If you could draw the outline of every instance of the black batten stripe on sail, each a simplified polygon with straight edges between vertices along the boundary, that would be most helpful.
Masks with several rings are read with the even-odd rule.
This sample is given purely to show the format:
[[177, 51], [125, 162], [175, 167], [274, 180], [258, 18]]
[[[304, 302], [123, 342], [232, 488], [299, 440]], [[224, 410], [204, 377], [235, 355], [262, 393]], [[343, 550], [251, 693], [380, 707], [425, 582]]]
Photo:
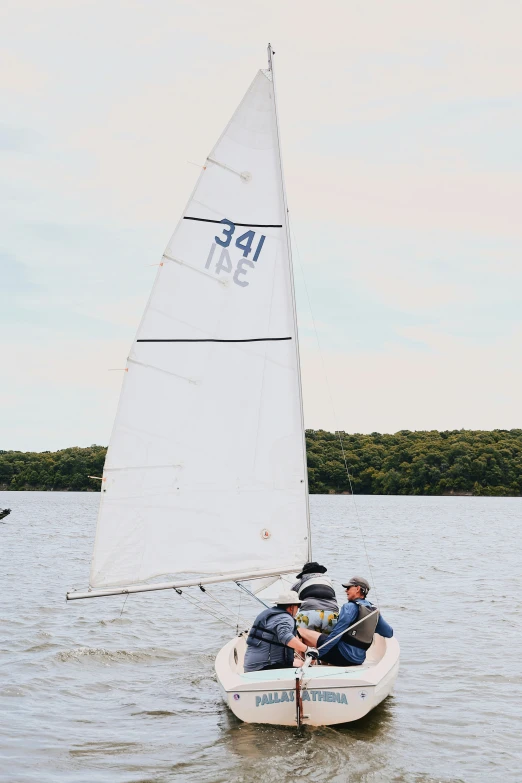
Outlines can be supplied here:
[[[242, 223], [235, 223], [234, 221], [234, 225], [241, 227], [264, 228], [282, 228], [282, 224], [256, 224], [250, 223], [246, 224]], [[223, 220], [215, 220], [188, 216], [184, 216], [184, 220], [189, 220], [219, 224], [223, 224]]]
[[137, 342], [156, 342], [154, 343], [162, 342], [206, 342], [229, 343], [239, 343], [265, 341], [280, 341], [291, 340], [293, 337], [268, 337], [266, 338], [257, 338], [235, 339], [200, 338], [178, 338], [172, 339], [168, 338], [166, 339], [162, 338], [138, 339]]

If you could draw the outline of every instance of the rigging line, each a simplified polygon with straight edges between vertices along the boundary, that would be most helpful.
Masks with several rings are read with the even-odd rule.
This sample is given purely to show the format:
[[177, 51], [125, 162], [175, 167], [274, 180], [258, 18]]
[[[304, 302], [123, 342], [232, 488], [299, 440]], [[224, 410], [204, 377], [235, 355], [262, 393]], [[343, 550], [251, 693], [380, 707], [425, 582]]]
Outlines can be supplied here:
[[130, 594], [128, 592], [123, 603], [123, 605], [120, 614], [120, 618], [121, 618], [127, 601]]
[[[282, 224], [268, 224], [238, 223], [234, 221], [229, 221], [234, 223], [235, 226], [243, 227], [262, 228], [282, 228]], [[194, 221], [212, 223], [219, 224], [223, 224], [223, 220], [217, 220], [202, 218], [188, 216], [184, 216], [183, 220], [190, 220]]]
[[242, 594], [240, 591], [239, 595], [238, 608], [238, 614], [236, 624], [236, 634], [239, 635], [239, 622], [241, 618], [240, 614], [241, 610], [241, 606]]
[[[215, 275], [207, 272], [202, 269], [199, 269], [186, 262], [182, 260], [169, 255], [165, 252], [162, 257], [166, 260], [179, 265], [187, 269], [204, 276], [212, 280], [222, 286], [226, 286], [228, 283], [228, 279], [221, 279]], [[163, 263], [159, 265], [163, 268]]]
[[198, 600], [195, 596], [185, 593], [181, 589], [177, 588], [173, 588], [177, 594], [188, 602], [193, 606], [200, 609], [205, 612], [211, 615], [216, 619], [220, 621], [230, 625], [230, 623], [227, 623], [226, 619], [221, 617], [216, 610], [212, 608], [208, 608], [203, 606], [203, 602]]
[[356, 514], [357, 522], [367, 562], [370, 578], [374, 588], [375, 594], [376, 605], [379, 606], [379, 602], [377, 590], [374, 579], [361, 522], [358, 508], [353, 490], [352, 480], [345, 453], [344, 446], [341, 434], [337, 427], [337, 416], [330, 384], [323, 353], [320, 342], [318, 331], [316, 327], [311, 301], [300, 253], [295, 233], [290, 222], [290, 217], [288, 214], [288, 224], [292, 233], [294, 243], [296, 248], [298, 261], [302, 276], [311, 317], [322, 365], [329, 397], [334, 420], [335, 432], [340, 443], [345, 470], [348, 478], [352, 500]]
[[182, 598], [188, 602], [193, 606], [207, 612], [209, 614], [220, 621], [227, 622], [219, 616], [217, 612], [212, 609], [203, 607], [203, 602], [199, 600], [193, 596], [185, 593], [181, 589], [177, 588], [173, 588], [176, 593]]
[[[197, 608], [212, 615], [216, 619], [232, 628], [235, 628], [234, 624], [229, 620], [228, 615], [224, 616], [219, 613], [219, 610], [213, 608], [209, 608], [204, 605], [203, 601], [199, 601], [195, 596], [180, 591], [180, 595], [186, 599], [190, 603]], [[175, 592], [178, 592], [177, 588]], [[224, 607], [228, 610], [228, 607]]]
[[235, 584], [241, 589], [253, 598], [260, 603], [266, 608], [270, 608], [268, 604], [266, 603], [242, 584], [241, 583], [236, 581]]
[[173, 588], [176, 593], [182, 598], [189, 602], [191, 605], [212, 616], [220, 622], [225, 624], [234, 629], [235, 629], [235, 625], [226, 618], [220, 616], [215, 612], [211, 609], [203, 606], [203, 603], [199, 601], [192, 596], [186, 595], [183, 591], [178, 588]]
[[[201, 585], [199, 585], [200, 590], [205, 594], [212, 600], [221, 605], [228, 613], [230, 610], [228, 606], [211, 593], [209, 592], [208, 588], [206, 588]], [[242, 624], [247, 622], [246, 620], [238, 615], [238, 620], [241, 620]]]
[[217, 343], [243, 343], [250, 342], [273, 341], [283, 341], [292, 340], [291, 336], [286, 337], [275, 337], [255, 338], [229, 339], [207, 338], [160, 338], [138, 339], [135, 342], [142, 343], [164, 343], [168, 342], [191, 343], [198, 343], [202, 342], [206, 343], [210, 342]]

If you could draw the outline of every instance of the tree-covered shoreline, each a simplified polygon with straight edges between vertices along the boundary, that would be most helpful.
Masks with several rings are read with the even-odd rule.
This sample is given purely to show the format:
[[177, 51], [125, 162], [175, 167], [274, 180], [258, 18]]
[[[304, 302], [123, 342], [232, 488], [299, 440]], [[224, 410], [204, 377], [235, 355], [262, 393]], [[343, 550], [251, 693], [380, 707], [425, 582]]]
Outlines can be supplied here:
[[0, 451], [0, 490], [69, 491], [99, 491], [101, 482], [88, 476], [102, 476], [107, 447], [93, 445], [85, 448], [73, 447], [53, 452], [48, 451], [38, 452]]
[[351, 475], [354, 494], [401, 495], [424, 495], [467, 494], [487, 496], [520, 496], [522, 492], [522, 429], [484, 431], [469, 430], [437, 431], [415, 431], [403, 430], [394, 434], [381, 434], [376, 432], [366, 435], [306, 430], [309, 483], [311, 493], [350, 492], [350, 486], [344, 463], [343, 452]]
[[[322, 430], [306, 430], [309, 487], [311, 494], [350, 493], [350, 484], [344, 464], [345, 456], [355, 494], [412, 495], [468, 494], [486, 496], [522, 496], [522, 429], [485, 431], [460, 430], [446, 431], [401, 431], [394, 434], [373, 433], [369, 435], [326, 432]], [[69, 491], [99, 491], [101, 482], [88, 476], [102, 476], [106, 447], [93, 445], [86, 448], [73, 447], [54, 452], [0, 451], [0, 490]]]

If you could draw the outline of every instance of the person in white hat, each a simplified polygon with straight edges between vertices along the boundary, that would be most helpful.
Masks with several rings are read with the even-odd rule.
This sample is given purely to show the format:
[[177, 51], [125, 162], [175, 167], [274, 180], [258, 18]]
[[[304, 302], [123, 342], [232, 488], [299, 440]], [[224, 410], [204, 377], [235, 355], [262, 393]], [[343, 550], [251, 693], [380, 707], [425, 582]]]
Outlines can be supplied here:
[[[270, 669], [291, 668], [302, 665], [306, 653], [316, 660], [318, 656], [317, 649], [308, 647], [298, 638], [295, 617], [301, 602], [297, 593], [293, 591], [288, 591], [279, 595], [274, 607], [263, 610], [256, 618], [247, 637], [247, 646], [244, 664], [244, 672], [250, 672]], [[296, 659], [296, 653], [302, 657]]]

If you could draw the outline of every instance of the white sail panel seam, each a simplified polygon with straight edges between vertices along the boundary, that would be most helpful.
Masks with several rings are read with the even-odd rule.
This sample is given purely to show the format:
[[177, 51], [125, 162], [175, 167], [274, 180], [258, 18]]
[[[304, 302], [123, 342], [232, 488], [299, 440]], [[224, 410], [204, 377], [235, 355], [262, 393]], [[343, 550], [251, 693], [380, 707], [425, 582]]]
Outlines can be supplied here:
[[[247, 349], [244, 347], [245, 341], [230, 343], [233, 347], [259, 359], [265, 359], [265, 361], [275, 366], [285, 369], [291, 369], [287, 364], [276, 359], [254, 351], [251, 348]], [[189, 382], [197, 385], [201, 383], [201, 379], [192, 379], [172, 373], [172, 372], [137, 360], [130, 357], [129, 356], [128, 361], [145, 368], [155, 370]], [[282, 342], [282, 340], [271, 340], [268, 342]], [[138, 342], [143, 345], [143, 341], [135, 341]], [[252, 345], [251, 340], [248, 345]]]
[[222, 168], [223, 169], [240, 177], [243, 181], [248, 182], [251, 178], [251, 174], [248, 172], [239, 172], [233, 169], [227, 165], [207, 156], [208, 161]]
[[[219, 212], [204, 202], [195, 198], [192, 198], [190, 204], [196, 204], [207, 210], [216, 216], [224, 214], [221, 211]], [[266, 224], [262, 224], [264, 228], [276, 227], [277, 228], [283, 228], [283, 225], [275, 222], [271, 222]], [[279, 234], [273, 233], [267, 231], [266, 236], [275, 239], [280, 240]], [[235, 225], [248, 226], [252, 226], [257, 224], [238, 222], [233, 221]], [[188, 219], [190, 220], [190, 216], [183, 215], [183, 220]], [[219, 223], [223, 222], [221, 218], [218, 222]], [[193, 222], [199, 222], [198, 220]]]
[[135, 359], [129, 357], [127, 362], [149, 369], [174, 377], [178, 379], [186, 381], [191, 384], [195, 385], [199, 385], [201, 383], [201, 379], [197, 379], [191, 378], [184, 376], [179, 375], [167, 370], [145, 363], [139, 361]]
[[[236, 227], [265, 228], [283, 228], [283, 224], [257, 224], [253, 222], [240, 223], [234, 220], [233, 222]], [[222, 224], [227, 219], [215, 220], [214, 219], [192, 216], [184, 215], [183, 220], [198, 222], [212, 223], [218, 225]]]
[[135, 341], [138, 343], [220, 343], [232, 343], [271, 342], [278, 342], [292, 340], [292, 337], [265, 337], [243, 338], [210, 338], [141, 338]]
[[161, 257], [167, 261], [173, 262], [179, 265], [183, 266], [216, 282], [224, 286], [227, 286], [229, 282], [229, 279], [225, 279], [219, 278], [193, 266], [184, 261], [180, 259], [175, 258], [165, 253]]

